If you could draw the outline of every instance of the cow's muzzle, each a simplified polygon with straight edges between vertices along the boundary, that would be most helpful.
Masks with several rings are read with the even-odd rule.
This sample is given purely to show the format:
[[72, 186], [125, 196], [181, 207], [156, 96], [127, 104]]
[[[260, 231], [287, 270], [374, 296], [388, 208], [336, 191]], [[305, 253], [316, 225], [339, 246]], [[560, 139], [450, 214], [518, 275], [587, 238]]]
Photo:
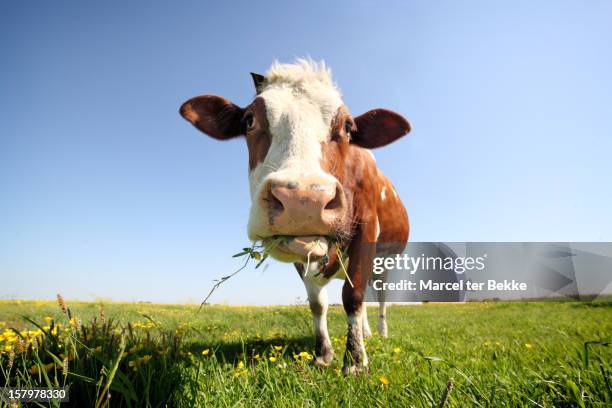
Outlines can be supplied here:
[[260, 219], [258, 223], [263, 229], [261, 236], [265, 238], [276, 236], [294, 237], [294, 240], [287, 240], [281, 249], [302, 258], [308, 255], [323, 253], [327, 251], [327, 238], [335, 234], [338, 226], [342, 224], [347, 212], [347, 201], [341, 185], [338, 181], [330, 177], [305, 176], [289, 180], [272, 178], [265, 181], [259, 191], [257, 202]]

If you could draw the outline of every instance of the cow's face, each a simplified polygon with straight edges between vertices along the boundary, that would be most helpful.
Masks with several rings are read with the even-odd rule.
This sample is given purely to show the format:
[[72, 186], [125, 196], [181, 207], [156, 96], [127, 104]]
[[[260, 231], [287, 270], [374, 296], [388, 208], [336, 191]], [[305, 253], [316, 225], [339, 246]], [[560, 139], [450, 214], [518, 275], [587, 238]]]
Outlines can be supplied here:
[[348, 113], [326, 67], [309, 61], [299, 61], [294, 65], [274, 64], [265, 78], [254, 74], [258, 94], [252, 103], [245, 108], [240, 108], [222, 97], [207, 95], [193, 98], [183, 104], [180, 111], [185, 118], [206, 134], [222, 140], [241, 135], [245, 135], [249, 153], [249, 177], [252, 202], [247, 234], [251, 240], [262, 240], [266, 243], [279, 236], [290, 237], [272, 251], [272, 256], [282, 261], [295, 262], [326, 255], [330, 238], [336, 239], [350, 235], [352, 222], [352, 195], [344, 189], [346, 177], [345, 165], [351, 144], [372, 148], [387, 144], [407, 133], [410, 128], [408, 122], [398, 114], [386, 110], [378, 109], [354, 118]]

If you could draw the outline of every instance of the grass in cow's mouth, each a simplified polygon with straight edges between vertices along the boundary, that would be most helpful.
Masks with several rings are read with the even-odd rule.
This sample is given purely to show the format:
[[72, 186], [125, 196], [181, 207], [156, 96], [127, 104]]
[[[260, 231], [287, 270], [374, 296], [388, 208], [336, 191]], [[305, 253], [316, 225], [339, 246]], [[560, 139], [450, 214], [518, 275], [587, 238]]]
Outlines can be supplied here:
[[245, 269], [251, 259], [257, 260], [258, 262], [255, 267], [256, 269], [260, 267], [269, 256], [273, 250], [283, 243], [294, 238], [290, 236], [279, 235], [274, 237], [270, 240], [260, 240], [253, 242], [252, 247], [246, 247], [240, 252], [231, 256], [235, 258], [242, 257], [246, 257], [243, 265], [239, 269], [232, 273], [215, 280], [215, 283], [206, 297], [202, 302], [199, 311], [218, 287], [226, 281]]
[[344, 273], [346, 278], [350, 285], [354, 288], [354, 286], [350, 278], [346, 267], [344, 264], [343, 259], [343, 255], [345, 255], [342, 250], [341, 250], [339, 245], [336, 245], [336, 252], [340, 266]]
[[[230, 274], [214, 280], [215, 284], [200, 305], [200, 309], [207, 301], [219, 286], [246, 268], [250, 260], [253, 259], [257, 261], [255, 269], [260, 267], [270, 255], [272, 251], [281, 245], [290, 241], [296, 238], [296, 236], [282, 235], [275, 235], [268, 239], [260, 240], [253, 242], [252, 246], [243, 248], [242, 251], [233, 255], [234, 258], [245, 257], [245, 263], [237, 270]], [[308, 271], [311, 259], [311, 254], [316, 246], [320, 245], [320, 239], [325, 238], [328, 242], [329, 246], [335, 246], [336, 254], [341, 268], [347, 280], [352, 288], [354, 286], [348, 274], [348, 272], [343, 260], [344, 252], [341, 250], [339, 240], [328, 236], [319, 238], [315, 242], [314, 247], [307, 253], [307, 263], [305, 273]]]

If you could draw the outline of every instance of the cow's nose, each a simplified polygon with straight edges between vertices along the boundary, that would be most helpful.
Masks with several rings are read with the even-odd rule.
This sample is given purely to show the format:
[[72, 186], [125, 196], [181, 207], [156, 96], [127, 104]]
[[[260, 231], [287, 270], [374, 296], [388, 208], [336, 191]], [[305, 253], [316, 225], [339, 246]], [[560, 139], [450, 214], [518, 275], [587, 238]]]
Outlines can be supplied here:
[[295, 181], [277, 180], [269, 180], [263, 190], [261, 204], [267, 210], [269, 221], [276, 230], [283, 234], [292, 235], [319, 234], [325, 235], [329, 233], [332, 227], [345, 212], [345, 197], [340, 183], [319, 177], [302, 177]]

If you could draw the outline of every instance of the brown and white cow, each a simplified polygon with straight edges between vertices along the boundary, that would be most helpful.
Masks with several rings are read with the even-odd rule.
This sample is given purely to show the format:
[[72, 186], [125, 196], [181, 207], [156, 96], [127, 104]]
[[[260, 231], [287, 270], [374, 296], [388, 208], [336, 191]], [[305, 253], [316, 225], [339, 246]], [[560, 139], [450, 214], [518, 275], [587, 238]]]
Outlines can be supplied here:
[[[332, 361], [333, 353], [327, 327], [327, 297], [325, 286], [332, 278], [346, 278], [337, 256], [336, 244], [348, 258], [344, 260], [350, 279], [345, 281], [342, 292], [343, 305], [348, 317], [348, 330], [344, 366], [344, 373], [354, 373], [367, 368], [368, 364], [363, 338], [371, 335], [363, 299], [367, 281], [371, 277], [373, 257], [378, 253], [400, 253], [406, 245], [409, 230], [407, 213], [392, 184], [379, 170], [369, 149], [387, 145], [411, 131], [409, 122], [397, 113], [383, 109], [375, 109], [358, 116], [351, 116], [325, 64], [299, 59], [295, 64], [274, 63], [265, 76], [253, 74], [257, 95], [251, 104], [242, 108], [222, 97], [211, 95], [197, 96], [184, 103], [180, 109], [181, 115], [201, 131], [216, 139], [223, 140], [245, 135], [249, 153], [249, 176], [252, 201], [247, 233], [251, 240], [269, 242], [278, 236], [291, 236], [290, 240], [275, 248], [270, 255], [281, 261], [294, 263], [306, 287], [316, 333], [315, 365], [327, 365]], [[379, 333], [387, 336], [384, 298], [380, 306]]]

